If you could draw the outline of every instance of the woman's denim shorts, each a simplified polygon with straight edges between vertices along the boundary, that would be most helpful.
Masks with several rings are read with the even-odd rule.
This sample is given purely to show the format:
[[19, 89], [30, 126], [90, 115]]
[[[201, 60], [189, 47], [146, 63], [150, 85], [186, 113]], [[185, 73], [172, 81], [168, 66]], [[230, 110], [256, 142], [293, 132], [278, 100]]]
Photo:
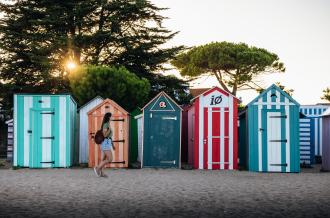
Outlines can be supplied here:
[[108, 138], [105, 138], [103, 142], [101, 144], [101, 149], [102, 151], [106, 151], [111, 150], [112, 146], [112, 140]]

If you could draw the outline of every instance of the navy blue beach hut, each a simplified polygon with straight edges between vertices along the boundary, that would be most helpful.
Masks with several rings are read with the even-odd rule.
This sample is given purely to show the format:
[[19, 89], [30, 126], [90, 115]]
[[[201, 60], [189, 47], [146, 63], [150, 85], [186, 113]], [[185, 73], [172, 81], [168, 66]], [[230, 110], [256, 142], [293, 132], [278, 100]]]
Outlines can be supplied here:
[[289, 95], [273, 84], [247, 105], [246, 109], [240, 114], [239, 135], [239, 156], [240, 166], [244, 167], [251, 171], [266, 172], [300, 172], [299, 141], [299, 104]]
[[142, 156], [141, 167], [148, 167], [175, 168], [180, 168], [181, 162], [180, 154], [181, 148], [181, 118], [182, 110], [180, 106], [164, 92], [161, 92], [147, 104], [142, 108], [143, 112], [143, 135]]

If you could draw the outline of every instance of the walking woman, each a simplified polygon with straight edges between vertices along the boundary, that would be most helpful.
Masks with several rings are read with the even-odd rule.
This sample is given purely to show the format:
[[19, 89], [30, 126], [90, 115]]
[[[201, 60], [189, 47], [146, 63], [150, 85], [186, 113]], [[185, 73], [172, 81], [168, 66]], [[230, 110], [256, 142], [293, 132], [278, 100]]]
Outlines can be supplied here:
[[112, 142], [112, 138], [113, 132], [110, 125], [110, 119], [112, 114], [110, 113], [106, 113], [103, 118], [102, 125], [102, 130], [104, 138], [104, 140], [101, 144], [101, 154], [102, 152], [101, 158], [101, 162], [95, 168], [94, 166], [94, 171], [97, 176], [108, 177], [106, 176], [108, 175], [104, 174], [103, 169], [105, 166], [107, 164], [111, 162], [113, 158], [111, 149], [115, 150], [115, 149]]

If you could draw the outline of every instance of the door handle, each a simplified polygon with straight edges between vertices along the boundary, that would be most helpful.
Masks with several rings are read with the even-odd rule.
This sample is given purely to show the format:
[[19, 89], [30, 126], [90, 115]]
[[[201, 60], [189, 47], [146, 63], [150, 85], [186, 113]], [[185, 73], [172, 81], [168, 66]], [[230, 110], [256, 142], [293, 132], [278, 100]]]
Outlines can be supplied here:
[[207, 139], [205, 139], [203, 141], [205, 145], [207, 143]]
[[259, 131], [264, 131], [264, 129], [263, 128], [259, 128]]

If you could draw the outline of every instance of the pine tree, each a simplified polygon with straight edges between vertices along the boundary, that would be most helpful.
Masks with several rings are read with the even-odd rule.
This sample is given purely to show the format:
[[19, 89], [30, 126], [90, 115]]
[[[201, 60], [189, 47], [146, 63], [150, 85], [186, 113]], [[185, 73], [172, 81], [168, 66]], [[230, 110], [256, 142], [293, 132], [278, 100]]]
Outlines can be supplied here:
[[162, 48], [159, 47], [178, 34], [168, 30], [161, 25], [165, 18], [158, 13], [165, 8], [160, 8], [145, 0], [64, 0], [20, 0], [12, 4], [0, 3], [0, 10], [5, 14], [0, 20], [0, 81], [2, 81], [1, 89], [7, 89], [0, 97], [4, 101], [11, 99], [14, 92], [59, 92], [70, 91], [67, 74], [71, 72], [65, 67], [68, 60], [77, 64], [87, 64], [117, 66], [123, 66], [131, 72], [150, 81], [153, 90], [152, 95], [164, 88], [164, 84], [173, 87], [169, 94], [173, 95], [177, 92], [183, 92], [187, 87], [185, 82], [178, 79], [174, 80], [159, 74], [155, 75], [159, 70], [163, 70], [163, 64], [176, 55], [183, 47]]

